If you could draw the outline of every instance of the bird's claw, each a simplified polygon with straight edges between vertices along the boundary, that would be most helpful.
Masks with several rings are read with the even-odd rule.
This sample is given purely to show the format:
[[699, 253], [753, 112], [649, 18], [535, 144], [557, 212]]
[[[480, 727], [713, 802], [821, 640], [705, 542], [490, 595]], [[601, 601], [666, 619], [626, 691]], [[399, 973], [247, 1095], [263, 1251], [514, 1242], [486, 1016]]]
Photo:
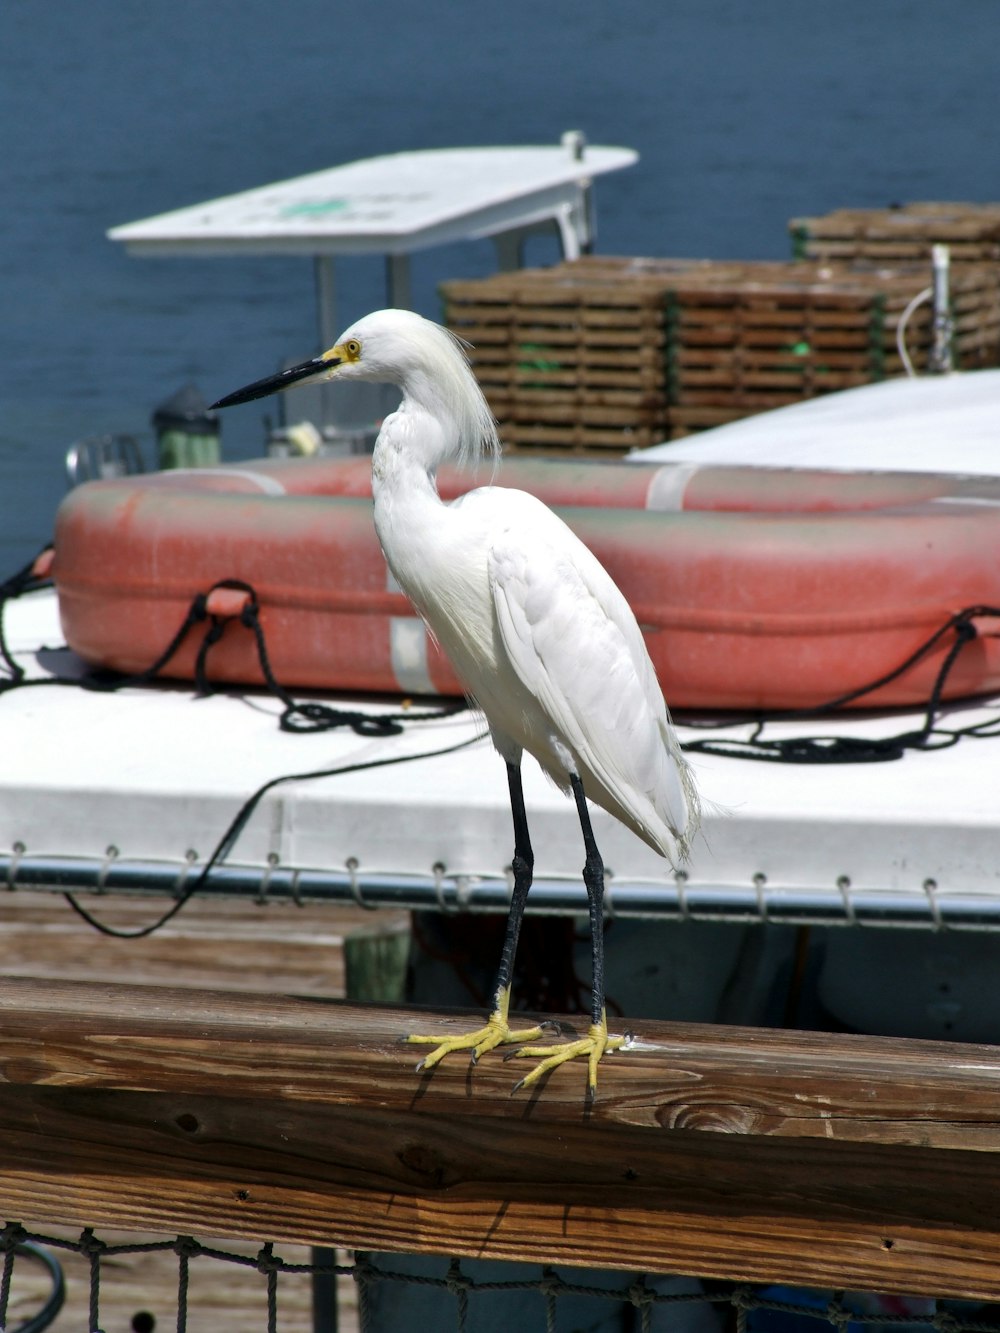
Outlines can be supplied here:
[[482, 1056], [500, 1045], [533, 1040], [542, 1035], [543, 1029], [540, 1024], [531, 1028], [512, 1031], [504, 1018], [494, 1014], [483, 1027], [470, 1033], [449, 1036], [408, 1034], [401, 1039], [408, 1044], [428, 1044], [436, 1047], [417, 1064], [417, 1072], [429, 1071], [447, 1055], [462, 1050], [470, 1051], [470, 1065], [476, 1065]]
[[525, 1045], [511, 1052], [504, 1059], [535, 1057], [540, 1062], [513, 1087], [512, 1093], [531, 1086], [560, 1065], [577, 1058], [586, 1058], [588, 1062], [587, 1104], [592, 1105], [596, 1098], [598, 1066], [601, 1059], [605, 1054], [622, 1048], [626, 1043], [625, 1036], [609, 1036], [605, 1022], [591, 1026], [586, 1036], [549, 1046]]
[[539, 1063], [512, 1087], [512, 1094], [535, 1084], [558, 1066], [578, 1058], [586, 1058], [588, 1073], [586, 1104], [591, 1107], [596, 1099], [598, 1065], [603, 1056], [628, 1045], [633, 1035], [609, 1036], [606, 1021], [592, 1025], [585, 1036], [545, 1045], [532, 1044], [547, 1032], [564, 1033], [573, 1030], [557, 1020], [547, 1019], [532, 1028], [513, 1031], [502, 1014], [493, 1014], [484, 1026], [470, 1033], [449, 1036], [408, 1034], [402, 1040], [411, 1044], [427, 1044], [436, 1047], [417, 1064], [417, 1072], [430, 1071], [447, 1055], [462, 1050], [469, 1051], [470, 1065], [476, 1066], [483, 1055], [503, 1044], [517, 1044], [515, 1048], [504, 1055], [504, 1060], [534, 1057]]

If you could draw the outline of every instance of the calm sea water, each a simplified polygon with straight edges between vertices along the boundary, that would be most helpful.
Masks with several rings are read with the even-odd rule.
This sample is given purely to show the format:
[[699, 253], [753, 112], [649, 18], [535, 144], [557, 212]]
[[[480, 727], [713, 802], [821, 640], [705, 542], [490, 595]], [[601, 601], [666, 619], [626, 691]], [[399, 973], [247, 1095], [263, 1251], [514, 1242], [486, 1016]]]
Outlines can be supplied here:
[[[582, 128], [592, 142], [629, 145], [642, 154], [638, 167], [599, 183], [599, 248], [607, 253], [778, 258], [788, 255], [787, 219], [797, 214], [911, 199], [1000, 199], [998, 164], [1000, 5], [996, 0], [842, 0], [822, 7], [781, 0], [509, 0], [497, 7], [459, 0], [428, 6], [390, 0], [350, 6], [286, 0], [65, 0], [56, 6], [5, 0], [0, 8], [0, 125], [3, 135], [0, 235], [0, 573], [6, 573], [44, 542], [63, 486], [62, 457], [73, 438], [103, 430], [147, 431], [151, 409], [191, 378], [212, 398], [270, 370], [285, 356], [312, 354], [316, 333], [311, 266], [303, 260], [130, 260], [103, 236], [111, 225], [362, 156], [416, 147], [555, 141], [566, 128]], [[418, 303], [432, 315], [438, 278], [490, 271], [493, 251], [485, 245], [429, 253], [416, 269]], [[346, 321], [383, 302], [379, 267], [366, 261], [341, 266], [340, 309]], [[224, 443], [229, 458], [259, 452], [264, 438], [256, 404], [226, 417]]]

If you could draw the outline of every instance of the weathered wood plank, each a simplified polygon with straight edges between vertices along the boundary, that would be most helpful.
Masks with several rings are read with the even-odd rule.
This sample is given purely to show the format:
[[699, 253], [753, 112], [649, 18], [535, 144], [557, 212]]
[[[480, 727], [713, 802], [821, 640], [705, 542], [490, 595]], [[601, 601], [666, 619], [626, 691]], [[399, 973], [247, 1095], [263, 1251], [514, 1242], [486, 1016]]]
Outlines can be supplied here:
[[[372, 913], [352, 905], [282, 903], [195, 897], [170, 924], [146, 938], [117, 939], [98, 934], [70, 910], [60, 893], [20, 890], [0, 896], [0, 976], [47, 977], [84, 981], [111, 978], [130, 983], [318, 994], [339, 997], [344, 995], [344, 942], [350, 932], [371, 927]], [[87, 904], [109, 927], [136, 931], [157, 918], [163, 907], [148, 898], [119, 895], [91, 899]], [[379, 924], [393, 929], [409, 919], [406, 913], [379, 913]]]
[[803, 1282], [991, 1298], [1000, 1297], [1000, 1050], [988, 1047], [675, 1024], [639, 1023], [635, 1047], [604, 1062], [597, 1105], [584, 1107], [582, 1070], [565, 1067], [533, 1094], [510, 1095], [518, 1070], [495, 1054], [472, 1070], [460, 1057], [421, 1077], [414, 1070], [417, 1053], [398, 1040], [410, 1027], [448, 1031], [468, 1024], [469, 1016], [263, 995], [9, 979], [0, 986], [0, 1215], [50, 1222], [661, 1270], [749, 1280]]
[[[11, 1084], [252, 1096], [296, 1103], [354, 1104], [369, 1099], [384, 1108], [447, 1112], [458, 1101], [475, 1105], [477, 1114], [521, 1118], [525, 1103], [508, 1095], [517, 1071], [501, 1060], [484, 1061], [469, 1080], [462, 1062], [446, 1062], [430, 1077], [414, 1080], [415, 1052], [399, 1039], [416, 1024], [446, 1031], [463, 1030], [471, 1016], [296, 997], [9, 978], [0, 980], [0, 1078]], [[601, 1121], [650, 1128], [702, 1128], [703, 1108], [709, 1108], [710, 1128], [736, 1134], [879, 1140], [890, 1123], [894, 1143], [908, 1124], [911, 1143], [1000, 1153], [1000, 1048], [843, 1035], [639, 1022], [634, 1048], [605, 1062], [604, 1094], [590, 1113], [580, 1105], [581, 1070], [571, 1066], [555, 1072], [543, 1096], [531, 1100], [531, 1115], [564, 1123]]]
[[871, 1146], [826, 1150], [821, 1157], [780, 1141], [751, 1156], [733, 1154], [727, 1137], [686, 1132], [656, 1143], [637, 1131], [625, 1135], [578, 1126], [554, 1136], [540, 1124], [499, 1132], [499, 1123], [344, 1110], [288, 1113], [263, 1102], [21, 1089], [4, 1106], [4, 1164], [0, 1197], [5, 1212], [136, 1229], [205, 1233], [494, 1258], [683, 1272], [740, 1280], [801, 1282], [996, 1298], [1000, 1245], [994, 1221], [997, 1174], [964, 1155], [913, 1150], [888, 1171], [882, 1154]]

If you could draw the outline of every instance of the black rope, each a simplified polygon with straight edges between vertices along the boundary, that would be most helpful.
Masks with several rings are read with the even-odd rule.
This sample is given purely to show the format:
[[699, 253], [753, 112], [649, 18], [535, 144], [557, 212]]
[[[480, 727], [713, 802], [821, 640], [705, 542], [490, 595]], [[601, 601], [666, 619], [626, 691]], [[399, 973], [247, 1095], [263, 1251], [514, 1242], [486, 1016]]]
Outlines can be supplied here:
[[[745, 720], [756, 725], [750, 739], [715, 737], [685, 742], [685, 751], [764, 761], [803, 764], [878, 763], [901, 758], [908, 749], [931, 750], [950, 747], [964, 737], [985, 738], [1000, 735], [1000, 719], [947, 730], [934, 726], [946, 681], [963, 648], [976, 637], [975, 617], [1000, 615], [1000, 608], [979, 604], [955, 613], [898, 666], [875, 680], [813, 708], [753, 714]], [[54, 676], [28, 680], [8, 648], [2, 615], [7, 601], [50, 582], [38, 570], [43, 556], [52, 548], [46, 549], [0, 586], [0, 655], [10, 675], [0, 682], [0, 691], [39, 685], [65, 685], [105, 692], [150, 683], [164, 670], [195, 626], [210, 621], [196, 655], [194, 675], [196, 692], [204, 696], [215, 692], [208, 675], [208, 656], [235, 619], [254, 635], [259, 666], [268, 689], [284, 706], [278, 725], [286, 732], [308, 734], [347, 725], [364, 737], [385, 737], [400, 733], [404, 722], [435, 720], [464, 710], [464, 702], [431, 711], [373, 714], [312, 701], [296, 701], [273, 675], [256, 591], [249, 583], [234, 579], [219, 580], [206, 592], [195, 594], [183, 621], [159, 657], [142, 672], [129, 675], [95, 672], [78, 678]], [[896, 680], [918, 662], [952, 629], [956, 636], [933, 684], [922, 728], [886, 738], [867, 738], [815, 735], [768, 740], [761, 735], [767, 722], [831, 714]], [[224, 615], [209, 610], [211, 594], [220, 588], [242, 592], [246, 597], [239, 611]], [[732, 726], [734, 719], [714, 725]]]
[[100, 1333], [100, 1319], [99, 1315], [101, 1272], [101, 1260], [106, 1247], [105, 1242], [94, 1235], [92, 1228], [86, 1227], [81, 1234], [80, 1243], [80, 1252], [90, 1260], [89, 1307], [89, 1329], [96, 1333]]
[[[716, 754], [724, 757], [799, 764], [833, 764], [883, 762], [901, 759], [908, 749], [931, 751], [951, 747], [964, 737], [988, 738], [1000, 735], [1000, 717], [964, 727], [946, 728], [935, 726], [947, 680], [963, 649], [977, 638], [976, 617], [1000, 617], [1000, 608], [977, 604], [955, 613], [899, 665], [872, 682], [812, 708], [756, 714], [744, 720], [755, 724], [750, 739], [715, 737], [684, 742], [684, 752]], [[956, 635], [940, 667], [928, 698], [921, 727], [884, 738], [814, 735], [765, 740], [761, 735], [767, 723], [831, 714], [894, 681], [927, 655], [950, 630]], [[734, 720], [712, 725], [735, 725]]]
[[[267, 688], [285, 707], [278, 721], [281, 730], [295, 734], [314, 733], [346, 726], [366, 738], [378, 738], [401, 734], [405, 723], [443, 719], [466, 710], [465, 700], [428, 710], [407, 709], [392, 713], [372, 713], [357, 709], [345, 709], [314, 701], [296, 701], [277, 680], [272, 669], [256, 591], [249, 583], [234, 579], [219, 580], [204, 592], [195, 594], [181, 624], [161, 654], [143, 671], [131, 674], [95, 670], [79, 677], [54, 675], [30, 680], [10, 653], [3, 630], [3, 610], [6, 600], [47, 585], [49, 581], [33, 575], [37, 558], [0, 587], [0, 655], [11, 674], [0, 682], [0, 692], [35, 686], [67, 686], [102, 692], [150, 684], [163, 672], [195, 627], [208, 622], [197, 652], [193, 673], [196, 693], [203, 698], [217, 692], [208, 674], [208, 659], [212, 648], [221, 640], [231, 622], [237, 621], [253, 633], [259, 665]], [[211, 611], [211, 594], [219, 589], [243, 592], [246, 599], [240, 611], [226, 614]]]
[[11, 678], [1, 684], [5, 687], [24, 681], [25, 671], [15, 660], [7, 644], [4, 614], [7, 602], [26, 593], [47, 586], [51, 581], [47, 576], [37, 572], [43, 561], [53, 548], [47, 545], [36, 556], [13, 575], [0, 583], [0, 657]]
[[[868, 683], [811, 708], [753, 713], [742, 720], [755, 726], [749, 739], [712, 737], [684, 742], [686, 752], [716, 754], [724, 757], [799, 764], [834, 764], [884, 762], [901, 758], [908, 749], [932, 750], [951, 747], [964, 737], [985, 738], [1000, 735], [1000, 719], [951, 729], [934, 726], [947, 680], [962, 650], [977, 637], [976, 617], [1000, 617], [1000, 608], [979, 604], [955, 612], [899, 665]], [[194, 627], [209, 621], [196, 656], [194, 677], [197, 694], [210, 695], [215, 689], [208, 676], [208, 656], [234, 620], [253, 633], [259, 666], [268, 691], [284, 705], [278, 724], [283, 731], [301, 735], [347, 726], [364, 737], [377, 738], [400, 734], [404, 723], [439, 719], [465, 710], [465, 701], [433, 710], [375, 714], [318, 702], [295, 700], [274, 676], [260, 614], [259, 600], [253, 585], [238, 579], [223, 579], [193, 597], [183, 622], [158, 658], [142, 672], [131, 675], [93, 672], [80, 678], [53, 676], [29, 680], [10, 652], [4, 632], [3, 612], [6, 601], [49, 582], [36, 572], [42, 558], [51, 548], [46, 549], [0, 586], [0, 655], [10, 675], [0, 681], [0, 694], [9, 689], [40, 685], [67, 685], [105, 692], [149, 683], [164, 670]], [[895, 681], [929, 653], [950, 630], [956, 636], [938, 672], [927, 703], [922, 727], [887, 738], [817, 735], [765, 740], [762, 733], [768, 722], [819, 717], [832, 714]], [[241, 592], [246, 597], [239, 611], [224, 615], [209, 610], [211, 593], [223, 589]], [[737, 717], [711, 725], [728, 727], [740, 723]]]
[[206, 619], [207, 594], [197, 594], [193, 599], [182, 623], [166, 647], [151, 665], [139, 673], [127, 674], [94, 671], [81, 676], [50, 676], [26, 679], [24, 668], [17, 664], [9, 650], [3, 625], [3, 612], [8, 600], [49, 585], [51, 580], [37, 577], [21, 578], [25, 571], [33, 569], [33, 563], [0, 587], [0, 654], [11, 675], [5, 680], [0, 680], [0, 694], [18, 688], [41, 686], [67, 686], [102, 692], [112, 692], [126, 687], [149, 683], [160, 674], [179, 649], [193, 627]]
[[262, 784], [242, 805], [205, 864], [170, 907], [152, 924], [132, 930], [126, 930], [106, 925], [84, 908], [72, 893], [63, 894], [66, 900], [84, 921], [104, 935], [116, 938], [143, 938], [162, 928], [177, 914], [206, 882], [212, 870], [223, 861], [232, 849], [260, 801], [270, 791], [281, 784], [326, 778], [448, 755], [482, 741], [488, 734], [484, 731], [449, 745], [435, 749], [339, 765], [332, 768], [278, 776]]
[[[197, 653], [194, 674], [196, 691], [203, 696], [215, 692], [208, 675], [208, 658], [212, 647], [221, 640], [228, 626], [236, 619], [253, 633], [260, 667], [269, 691], [285, 706], [279, 724], [286, 732], [307, 733], [347, 726], [365, 738], [384, 738], [402, 733], [404, 722], [434, 721], [456, 715], [468, 708], [464, 701], [431, 710], [375, 714], [317, 703], [296, 701], [276, 679], [270, 662], [257, 594], [250, 584], [234, 579], [221, 580], [193, 597], [183, 621], [161, 654], [144, 671], [129, 675], [92, 674], [80, 678], [55, 676], [29, 680], [8, 649], [3, 632], [2, 613], [5, 601], [46, 584], [47, 580], [34, 574], [37, 558], [0, 587], [0, 654], [11, 675], [0, 683], [0, 691], [37, 685], [65, 685], [106, 692], [152, 682], [167, 666], [195, 626], [209, 622]], [[211, 871], [228, 855], [259, 802], [268, 791], [282, 783], [327, 777], [452, 753], [484, 738], [481, 733], [460, 742], [434, 750], [367, 761], [303, 773], [282, 775], [265, 782], [245, 801], [204, 866], [173, 904], [151, 925], [134, 930], [121, 930], [101, 922], [70, 893], [63, 895], [82, 919], [101, 933], [117, 938], [144, 938], [166, 925], [206, 882]], [[220, 588], [246, 594], [241, 610], [228, 615], [210, 611], [210, 595]]]
[[[924, 655], [952, 627], [957, 636], [940, 668], [931, 691], [922, 728], [889, 738], [797, 737], [768, 742], [759, 736], [769, 718], [757, 717], [755, 735], [746, 741], [711, 738], [685, 743], [684, 750], [787, 763], [841, 763], [878, 762], [901, 758], [907, 748], [936, 749], [954, 746], [962, 736], [983, 737], [1000, 735], [1000, 717], [949, 731], [934, 726], [946, 681], [963, 648], [977, 636], [973, 617], [1000, 614], [998, 609], [978, 605], [955, 614], [901, 665], [868, 686], [825, 704], [821, 711], [831, 711], [894, 680]], [[115, 929], [98, 920], [70, 893], [63, 895], [83, 920], [102, 933], [118, 938], [143, 938], [165, 926], [205, 883], [213, 868], [229, 854], [261, 799], [273, 788], [283, 783], [335, 776], [453, 753], [482, 739], [484, 733], [438, 749], [337, 766], [333, 768], [276, 777], [261, 785], [243, 804], [202, 869], [166, 912], [150, 925], [133, 930]], [[228, 580], [225, 586], [249, 593], [239, 618], [255, 632], [262, 670], [270, 690], [287, 705], [283, 719], [300, 708], [273, 676], [258, 615], [256, 597], [250, 587]], [[322, 726], [349, 725], [366, 736], [391, 734], [381, 729], [361, 730], [377, 722], [376, 716], [331, 708], [337, 720], [323, 719]], [[174, 651], [197, 614], [197, 598], [171, 646]], [[387, 715], [392, 722], [399, 718], [442, 717], [444, 712]], [[813, 710], [797, 710], [781, 716], [814, 716]], [[160, 660], [169, 660], [170, 647]], [[221, 622], [233, 617], [214, 617]], [[285, 729], [298, 730], [292, 723]]]
[[36, 1313], [17, 1325], [13, 1333], [41, 1333], [52, 1325], [64, 1304], [66, 1291], [63, 1267], [48, 1249], [31, 1239], [19, 1223], [7, 1223], [0, 1233], [0, 1244], [3, 1248], [4, 1261], [0, 1283], [0, 1329], [6, 1329], [14, 1262], [16, 1257], [27, 1257], [41, 1264], [47, 1272], [51, 1283], [51, 1289], [43, 1305]]
[[281, 730], [293, 733], [312, 733], [348, 725], [359, 735], [376, 738], [398, 734], [403, 730], [402, 721], [432, 720], [463, 711], [466, 707], [464, 702], [428, 712], [408, 712], [392, 714], [373, 714], [355, 710], [347, 710], [314, 701], [296, 701], [274, 677], [256, 596], [247, 584], [242, 586], [251, 596], [240, 614], [241, 623], [254, 634], [260, 668], [269, 691], [286, 706], [278, 722]]
[[[890, 1325], [916, 1333], [997, 1333], [991, 1305], [928, 1299], [902, 1311], [890, 1310], [877, 1293], [793, 1289], [731, 1281], [672, 1281], [658, 1273], [606, 1273], [606, 1278], [582, 1272], [577, 1282], [539, 1261], [516, 1268], [497, 1261], [471, 1277], [456, 1259], [438, 1255], [418, 1273], [378, 1265], [367, 1251], [354, 1250], [353, 1261], [342, 1264], [323, 1262], [299, 1263], [282, 1259], [269, 1243], [251, 1255], [204, 1245], [186, 1235], [160, 1241], [101, 1244], [104, 1259], [175, 1252], [180, 1270], [196, 1257], [215, 1267], [226, 1264], [231, 1270], [293, 1276], [319, 1274], [353, 1277], [357, 1292], [360, 1330], [373, 1328], [372, 1294], [382, 1285], [468, 1302], [488, 1293], [532, 1293], [544, 1299], [547, 1329], [554, 1327], [563, 1302], [584, 1299], [609, 1308], [613, 1303], [629, 1328], [628, 1312], [637, 1312], [645, 1329], [658, 1309], [664, 1320], [689, 1310], [699, 1319], [705, 1311], [717, 1310], [720, 1323], [745, 1325], [755, 1311], [778, 1315], [784, 1324], [810, 1321], [832, 1333], [843, 1333], [850, 1325], [864, 1333], [879, 1333]], [[9, 1223], [0, 1229], [0, 1254], [16, 1253], [18, 1265], [34, 1256], [15, 1248], [25, 1241], [70, 1254], [91, 1256], [94, 1237], [89, 1227], [77, 1241], [27, 1232], [19, 1223]], [[189, 1319], [187, 1283], [184, 1279], [184, 1302], [178, 1302], [177, 1331], [184, 1333]], [[15, 1333], [25, 1333], [30, 1325], [20, 1325]], [[205, 1314], [211, 1308], [203, 1303], [198, 1313]]]

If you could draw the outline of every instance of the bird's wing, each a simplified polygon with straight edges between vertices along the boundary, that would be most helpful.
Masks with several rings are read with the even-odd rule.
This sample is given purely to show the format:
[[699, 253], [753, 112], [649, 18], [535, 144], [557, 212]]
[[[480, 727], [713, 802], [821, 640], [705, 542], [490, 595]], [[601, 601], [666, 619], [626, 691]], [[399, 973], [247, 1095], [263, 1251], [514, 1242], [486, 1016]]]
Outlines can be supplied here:
[[603, 787], [612, 805], [597, 792], [588, 793], [621, 817], [624, 810], [663, 851], [671, 846], [662, 825], [684, 846], [693, 815], [693, 791], [642, 636], [629, 605], [604, 568], [562, 521], [540, 504], [516, 524], [496, 532], [490, 549], [489, 572], [501, 644], [515, 673], [546, 714], [555, 737]]

